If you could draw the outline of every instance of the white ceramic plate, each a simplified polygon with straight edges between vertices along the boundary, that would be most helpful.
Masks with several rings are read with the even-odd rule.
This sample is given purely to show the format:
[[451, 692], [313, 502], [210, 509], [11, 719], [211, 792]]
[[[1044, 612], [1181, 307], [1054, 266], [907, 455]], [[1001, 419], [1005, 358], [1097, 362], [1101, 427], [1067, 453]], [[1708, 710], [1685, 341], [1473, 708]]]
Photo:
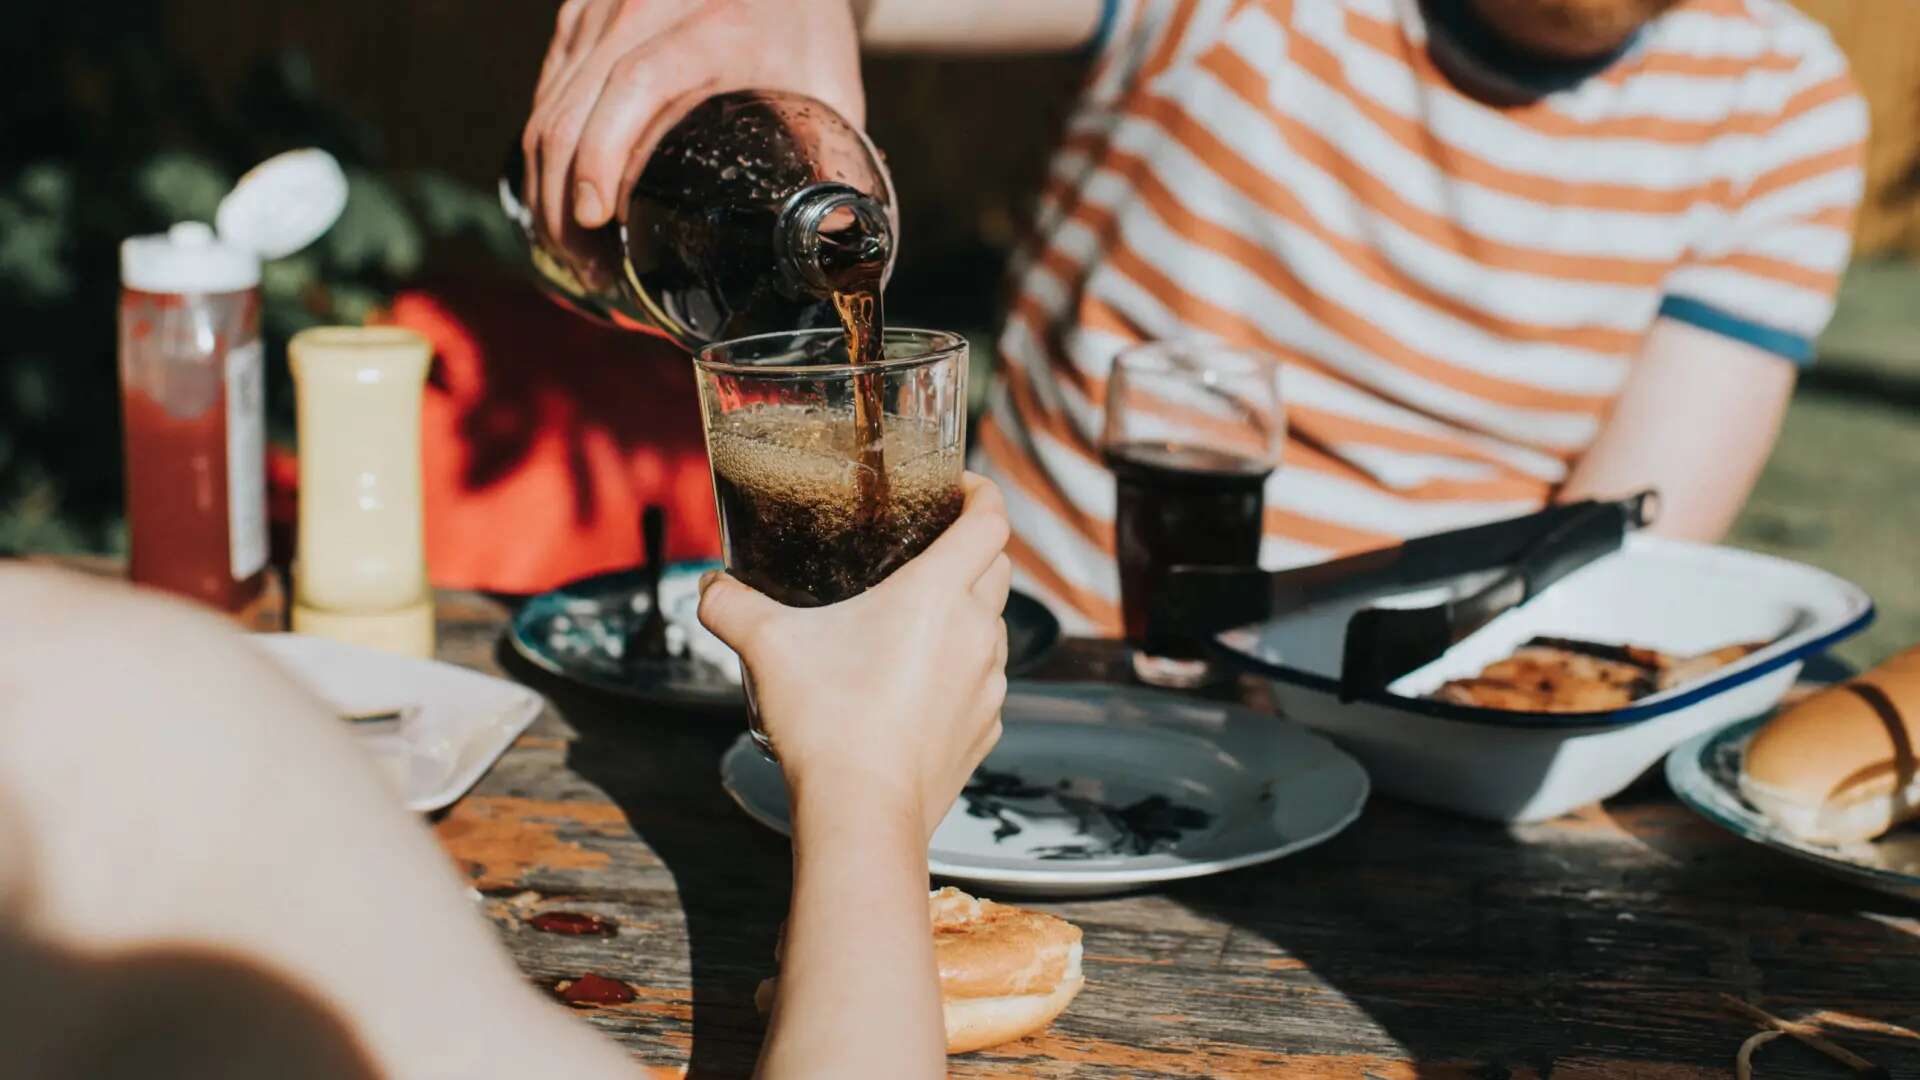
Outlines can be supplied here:
[[1695, 736], [1669, 753], [1664, 767], [1670, 787], [1681, 800], [1704, 817], [1742, 839], [1761, 845], [1813, 866], [1819, 871], [1888, 894], [1920, 902], [1920, 825], [1900, 826], [1877, 841], [1831, 846], [1804, 841], [1783, 830], [1745, 801], [1739, 792], [1738, 781], [1747, 742], [1768, 717], [1758, 717]]
[[[1238, 706], [1102, 684], [1015, 684], [1003, 712], [1004, 736], [933, 837], [929, 860], [933, 875], [1003, 894], [1066, 896], [1116, 892], [1253, 865], [1302, 850], [1335, 835], [1358, 816], [1369, 792], [1368, 777], [1356, 762], [1325, 739], [1294, 723]], [[791, 832], [786, 793], [779, 770], [743, 734], [722, 760], [722, 784], [747, 814], [781, 833]]]
[[343, 716], [406, 709], [399, 725], [370, 725], [356, 734], [410, 810], [425, 813], [446, 807], [463, 795], [538, 716], [543, 704], [540, 696], [524, 687], [446, 663], [413, 659], [321, 638], [286, 634], [258, 635], [251, 639], [295, 678]]
[[[1385, 691], [1342, 702], [1337, 691], [1346, 621], [1358, 606], [1391, 600], [1386, 596], [1360, 597], [1222, 634], [1219, 643], [1233, 664], [1271, 679], [1280, 713], [1326, 733], [1363, 762], [1381, 792], [1489, 820], [1534, 822], [1616, 794], [1679, 743], [1697, 734], [1770, 709], [1793, 683], [1804, 660], [1865, 627], [1873, 616], [1872, 603], [1857, 586], [1815, 568], [1758, 553], [1637, 535], [1621, 550], [1579, 569], [1528, 603], [1503, 615], [1428, 665], [1403, 677]], [[1537, 634], [1634, 644], [1685, 654], [1743, 641], [1768, 641], [1766, 647], [1704, 678], [1606, 713], [1542, 714], [1467, 707], [1425, 697], [1447, 679], [1472, 675]]]

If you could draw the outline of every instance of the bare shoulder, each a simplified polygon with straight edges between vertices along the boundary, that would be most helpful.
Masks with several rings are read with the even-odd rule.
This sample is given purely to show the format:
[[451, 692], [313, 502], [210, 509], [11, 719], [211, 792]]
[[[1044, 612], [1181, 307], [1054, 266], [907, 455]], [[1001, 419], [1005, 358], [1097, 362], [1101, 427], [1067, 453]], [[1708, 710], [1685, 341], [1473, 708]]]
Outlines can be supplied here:
[[188, 603], [118, 581], [63, 568], [12, 560], [0, 560], [0, 666], [39, 665], [55, 658], [93, 651], [111, 651], [127, 659], [147, 650], [173, 651], [237, 646], [239, 634], [231, 624], [212, 613]]

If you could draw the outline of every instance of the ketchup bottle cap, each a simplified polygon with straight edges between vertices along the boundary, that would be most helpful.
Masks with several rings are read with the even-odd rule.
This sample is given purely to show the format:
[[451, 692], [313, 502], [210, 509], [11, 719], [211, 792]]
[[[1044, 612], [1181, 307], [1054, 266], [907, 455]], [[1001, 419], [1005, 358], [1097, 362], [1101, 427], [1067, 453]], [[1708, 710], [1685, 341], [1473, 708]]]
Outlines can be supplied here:
[[309, 148], [281, 153], [248, 171], [221, 202], [215, 219], [221, 241], [255, 252], [262, 259], [270, 260], [290, 255], [314, 242], [335, 222], [346, 205], [348, 183], [338, 162], [324, 150]]
[[203, 222], [179, 222], [165, 233], [132, 237], [121, 243], [121, 278], [125, 287], [155, 293], [201, 293], [241, 291], [259, 285], [261, 260], [287, 256], [312, 243], [332, 225], [344, 208], [349, 185], [337, 161], [324, 151], [310, 148], [279, 154], [249, 171], [222, 201], [216, 215], [217, 231]]

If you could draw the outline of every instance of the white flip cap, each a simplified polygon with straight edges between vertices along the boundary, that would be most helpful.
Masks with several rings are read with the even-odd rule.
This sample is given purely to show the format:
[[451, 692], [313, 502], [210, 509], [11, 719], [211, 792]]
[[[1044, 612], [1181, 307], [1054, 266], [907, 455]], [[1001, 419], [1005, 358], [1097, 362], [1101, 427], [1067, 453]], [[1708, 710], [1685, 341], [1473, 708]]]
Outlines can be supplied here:
[[257, 286], [260, 278], [260, 259], [253, 252], [216, 240], [212, 229], [202, 222], [178, 222], [167, 233], [130, 237], [121, 244], [121, 276], [124, 287], [153, 293], [212, 293], [242, 291]]
[[259, 285], [261, 260], [288, 256], [318, 239], [336, 220], [346, 204], [348, 185], [339, 164], [322, 149], [302, 149], [279, 154], [249, 171], [222, 201], [217, 212], [218, 233], [202, 222], [180, 222], [165, 233], [132, 237], [121, 244], [121, 271], [123, 286], [144, 291], [184, 293], [238, 291]]
[[275, 259], [290, 255], [317, 240], [338, 218], [347, 202], [348, 184], [341, 167], [331, 155], [317, 148], [288, 151], [265, 161], [245, 174], [220, 204], [215, 218], [221, 241], [255, 252], [261, 259]]

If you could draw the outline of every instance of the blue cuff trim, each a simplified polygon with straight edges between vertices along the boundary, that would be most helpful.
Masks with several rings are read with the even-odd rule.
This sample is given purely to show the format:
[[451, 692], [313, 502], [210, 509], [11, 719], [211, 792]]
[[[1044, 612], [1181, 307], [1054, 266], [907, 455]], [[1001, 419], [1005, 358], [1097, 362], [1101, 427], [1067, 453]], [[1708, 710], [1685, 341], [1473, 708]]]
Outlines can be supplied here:
[[1661, 303], [1657, 314], [1749, 344], [1782, 357], [1801, 367], [1811, 365], [1814, 355], [1813, 340], [1807, 337], [1758, 323], [1704, 302], [1681, 296], [1666, 296]]
[[1086, 58], [1098, 56], [1104, 49], [1112, 36], [1117, 18], [1120, 0], [1102, 0], [1102, 5], [1100, 18], [1093, 34], [1080, 50], [1079, 55]]

